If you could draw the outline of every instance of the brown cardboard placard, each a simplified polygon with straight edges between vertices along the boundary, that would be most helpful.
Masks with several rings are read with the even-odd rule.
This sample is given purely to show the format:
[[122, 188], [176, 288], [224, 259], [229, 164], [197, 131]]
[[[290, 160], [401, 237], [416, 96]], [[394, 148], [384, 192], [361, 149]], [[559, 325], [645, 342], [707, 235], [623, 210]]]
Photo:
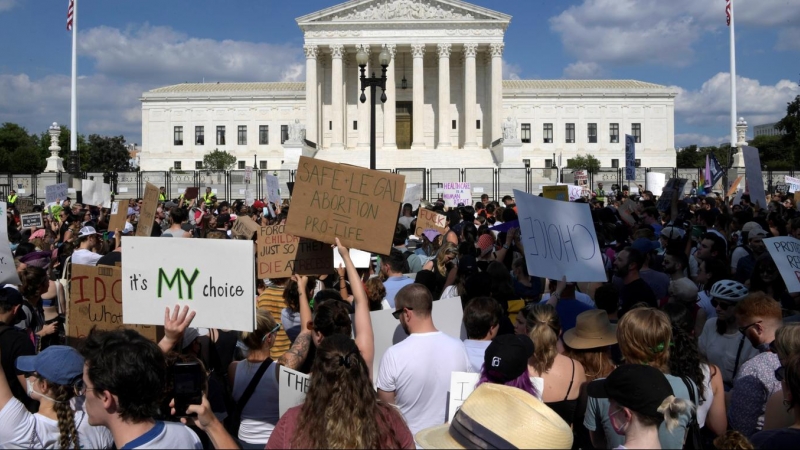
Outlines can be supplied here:
[[187, 187], [184, 194], [184, 198], [187, 200], [192, 200], [197, 198], [199, 194], [199, 188], [197, 187]]
[[238, 216], [232, 227], [231, 232], [232, 236], [241, 237], [247, 239], [251, 239], [255, 233], [259, 231], [261, 227], [254, 221], [250, 217], [244, 216]]
[[122, 271], [121, 267], [103, 266], [91, 266], [74, 264], [72, 268], [70, 284], [70, 296], [67, 310], [66, 333], [69, 346], [77, 346], [81, 340], [85, 338], [93, 328], [100, 330], [113, 330], [121, 328], [128, 328], [133, 329], [154, 342], [158, 342], [158, 327], [149, 325], [123, 325], [122, 312]]
[[19, 197], [19, 195], [14, 205], [20, 214], [31, 213], [33, 210], [34, 202], [32, 197]]
[[548, 199], [565, 201], [569, 201], [569, 186], [565, 185], [558, 185], [554, 186], [543, 186], [543, 197]]
[[122, 232], [124, 229], [127, 218], [128, 204], [128, 200], [122, 201], [117, 201], [112, 205], [112, 209], [108, 227], [108, 231], [112, 232], [118, 229]]
[[151, 236], [159, 200], [159, 194], [160, 192], [158, 187], [148, 182], [146, 185], [145, 193], [143, 199], [143, 204], [140, 210], [138, 225], [135, 236], [147, 237]]
[[739, 185], [744, 178], [744, 175], [739, 175], [734, 181], [731, 185], [727, 192], [726, 197], [730, 197], [736, 194]]
[[333, 244], [337, 236], [345, 247], [387, 255], [391, 248], [399, 208], [405, 193], [405, 176], [399, 175], [300, 156], [289, 215], [286, 222], [286, 231], [291, 234]]
[[428, 229], [433, 229], [437, 231], [441, 234], [445, 234], [446, 228], [446, 216], [427, 209], [421, 208], [418, 212], [415, 231], [414, 233], [416, 236], [420, 236]]
[[274, 225], [260, 228], [257, 240], [258, 245], [257, 254], [257, 279], [289, 277], [294, 274], [307, 275], [319, 275], [333, 273], [333, 253], [330, 245], [310, 239], [294, 236], [286, 232], [285, 225]]

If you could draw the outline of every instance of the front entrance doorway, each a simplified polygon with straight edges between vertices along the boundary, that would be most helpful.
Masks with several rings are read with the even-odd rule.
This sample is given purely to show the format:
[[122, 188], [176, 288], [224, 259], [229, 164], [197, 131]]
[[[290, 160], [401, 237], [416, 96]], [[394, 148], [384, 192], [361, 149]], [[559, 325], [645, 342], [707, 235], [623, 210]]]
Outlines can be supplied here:
[[412, 111], [412, 102], [397, 102], [396, 107], [396, 143], [398, 149], [411, 149], [413, 132]]

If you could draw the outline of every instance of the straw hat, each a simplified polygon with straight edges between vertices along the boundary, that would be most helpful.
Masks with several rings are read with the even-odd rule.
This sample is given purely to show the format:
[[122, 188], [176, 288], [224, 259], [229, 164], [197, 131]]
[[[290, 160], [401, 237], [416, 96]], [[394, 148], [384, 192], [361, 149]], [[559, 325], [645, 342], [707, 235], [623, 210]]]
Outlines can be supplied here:
[[563, 334], [563, 340], [565, 344], [574, 349], [589, 349], [607, 346], [617, 343], [616, 330], [616, 325], [610, 323], [607, 312], [600, 309], [594, 309], [580, 313], [577, 317], [576, 326]]
[[451, 424], [446, 424], [422, 430], [416, 434], [415, 439], [419, 446], [426, 449], [465, 448], [536, 448], [567, 449], [571, 448], [573, 441], [572, 431], [567, 423], [556, 413], [535, 397], [520, 389], [503, 385], [484, 383], [473, 391], [455, 415]]

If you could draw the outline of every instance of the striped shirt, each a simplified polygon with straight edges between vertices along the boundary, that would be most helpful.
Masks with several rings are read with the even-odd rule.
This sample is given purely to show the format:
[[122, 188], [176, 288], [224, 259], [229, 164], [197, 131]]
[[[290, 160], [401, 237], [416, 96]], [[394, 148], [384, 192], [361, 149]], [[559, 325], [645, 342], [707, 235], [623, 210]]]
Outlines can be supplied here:
[[[269, 311], [275, 321], [280, 323], [282, 310], [285, 306], [283, 295], [284, 288], [270, 286], [257, 298], [257, 308]], [[279, 358], [290, 349], [291, 343], [284, 329], [282, 328], [279, 330], [274, 344], [270, 351], [271, 358], [275, 360]]]

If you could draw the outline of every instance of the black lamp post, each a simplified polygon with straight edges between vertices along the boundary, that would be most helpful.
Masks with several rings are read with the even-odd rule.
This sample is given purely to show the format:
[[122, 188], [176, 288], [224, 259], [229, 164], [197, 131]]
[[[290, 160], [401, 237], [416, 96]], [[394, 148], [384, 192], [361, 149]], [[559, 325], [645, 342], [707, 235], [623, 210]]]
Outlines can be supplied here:
[[359, 100], [364, 104], [366, 101], [365, 89], [370, 88], [371, 97], [370, 114], [370, 169], [376, 170], [376, 115], [375, 111], [376, 103], [376, 87], [382, 88], [381, 102], [385, 103], [387, 99], [385, 91], [386, 87], [386, 74], [390, 59], [390, 56], [384, 45], [379, 56], [379, 62], [382, 68], [382, 74], [380, 78], [376, 77], [374, 71], [371, 78], [366, 77], [365, 72], [369, 57], [362, 47], [357, 51], [356, 59], [361, 71], [360, 79], [362, 93]]

